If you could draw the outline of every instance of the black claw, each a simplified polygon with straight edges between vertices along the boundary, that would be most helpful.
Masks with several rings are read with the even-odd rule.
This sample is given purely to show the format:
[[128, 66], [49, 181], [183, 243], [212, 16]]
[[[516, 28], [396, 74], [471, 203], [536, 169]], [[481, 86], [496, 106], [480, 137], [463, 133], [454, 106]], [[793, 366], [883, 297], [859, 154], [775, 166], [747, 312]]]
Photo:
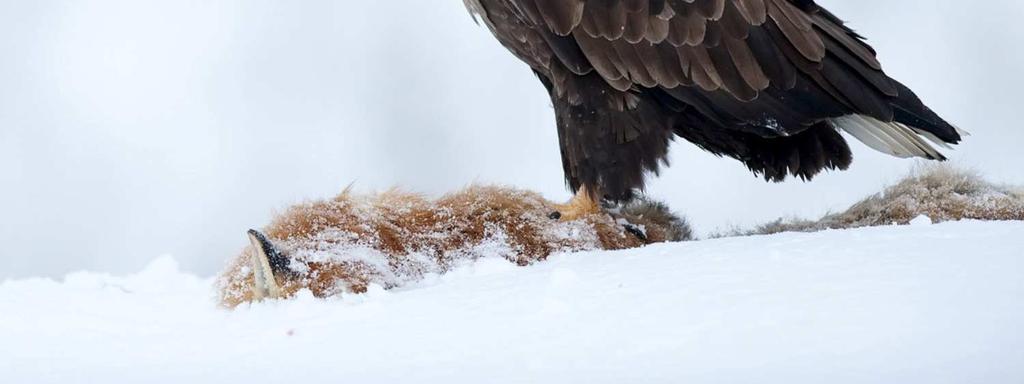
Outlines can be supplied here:
[[642, 241], [646, 242], [648, 239], [645, 232], [638, 227], [631, 224], [624, 224], [623, 226], [626, 231], [632, 234]]
[[558, 220], [562, 218], [562, 214], [556, 210], [548, 215], [549, 218], [553, 220]]

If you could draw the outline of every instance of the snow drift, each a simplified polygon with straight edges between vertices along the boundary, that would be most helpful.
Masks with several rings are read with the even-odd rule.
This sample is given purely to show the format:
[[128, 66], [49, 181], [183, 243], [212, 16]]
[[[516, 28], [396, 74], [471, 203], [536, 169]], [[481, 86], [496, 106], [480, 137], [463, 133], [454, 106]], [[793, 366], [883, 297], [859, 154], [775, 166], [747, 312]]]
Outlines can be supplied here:
[[5, 281], [0, 288], [0, 383], [101, 382], [110, 383], [341, 382], [523, 383], [527, 382], [658, 383], [758, 382], [763, 383], [883, 383], [1024, 382], [1024, 301], [1024, 222], [966, 222], [732, 238], [656, 245], [638, 249], [553, 255], [548, 261], [523, 268], [498, 257], [485, 258], [444, 275], [429, 276], [416, 285], [389, 291], [371, 285], [367, 294], [315, 300], [307, 291], [293, 300], [244, 305], [231, 312], [217, 308], [211, 281], [178, 271], [172, 259], [162, 258], [137, 275], [122, 277], [77, 272], [59, 281], [44, 279]]

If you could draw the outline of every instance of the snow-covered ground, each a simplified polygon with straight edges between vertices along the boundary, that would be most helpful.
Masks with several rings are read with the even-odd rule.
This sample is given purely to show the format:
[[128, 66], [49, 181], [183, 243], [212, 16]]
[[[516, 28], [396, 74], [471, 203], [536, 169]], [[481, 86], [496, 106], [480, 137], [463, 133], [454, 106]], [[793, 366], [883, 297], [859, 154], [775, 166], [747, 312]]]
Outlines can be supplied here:
[[493, 258], [397, 291], [373, 290], [366, 295], [324, 301], [305, 296], [293, 301], [264, 303], [228, 311], [216, 308], [210, 280], [181, 272], [172, 258], [160, 258], [138, 274], [122, 277], [93, 273], [74, 273], [59, 281], [38, 278], [0, 283], [0, 383], [87, 382], [118, 383], [221, 383], [380, 382], [498, 383], [502, 382], [671, 383], [729, 382], [786, 383], [1024, 383], [1024, 223], [963, 222], [934, 225], [919, 223], [911, 226], [725, 239], [653, 246], [631, 251], [563, 255], [524, 269]]

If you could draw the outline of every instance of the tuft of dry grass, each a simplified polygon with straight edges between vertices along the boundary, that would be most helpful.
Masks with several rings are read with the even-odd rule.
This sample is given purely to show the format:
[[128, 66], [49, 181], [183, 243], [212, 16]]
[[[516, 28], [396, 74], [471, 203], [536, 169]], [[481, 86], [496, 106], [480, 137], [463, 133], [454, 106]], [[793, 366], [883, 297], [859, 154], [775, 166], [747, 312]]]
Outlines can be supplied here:
[[751, 231], [737, 232], [732, 235], [772, 234], [783, 232], [809, 232], [830, 229], [837, 229], [898, 224], [903, 225], [922, 215], [926, 215], [935, 222], [955, 221], [968, 219], [979, 220], [1024, 220], [1024, 191], [1020, 188], [994, 184], [985, 180], [977, 172], [960, 169], [946, 164], [930, 164], [915, 169], [907, 177], [878, 194], [869, 197], [855, 204], [844, 212], [827, 215], [818, 220], [782, 219], [761, 225]]
[[[607, 250], [633, 248], [659, 242], [690, 240], [693, 234], [686, 221], [671, 213], [664, 204], [641, 198], [620, 208], [614, 217], [608, 213], [593, 214], [574, 221], [564, 222], [549, 218], [555, 204], [532, 192], [496, 186], [473, 186], [437, 199], [429, 199], [421, 195], [395, 190], [377, 194], [359, 195], [346, 190], [335, 198], [295, 205], [280, 214], [263, 231], [289, 262], [290, 273], [275, 276], [286, 298], [306, 288], [319, 298], [344, 293], [363, 293], [372, 284], [393, 288], [431, 273], [444, 273], [456, 265], [494, 254], [519, 265], [527, 265], [559, 252], [603, 249]], [[232, 307], [255, 300], [252, 290], [254, 273], [249, 266], [255, 250], [249, 245], [234, 259], [218, 280], [222, 305]]]

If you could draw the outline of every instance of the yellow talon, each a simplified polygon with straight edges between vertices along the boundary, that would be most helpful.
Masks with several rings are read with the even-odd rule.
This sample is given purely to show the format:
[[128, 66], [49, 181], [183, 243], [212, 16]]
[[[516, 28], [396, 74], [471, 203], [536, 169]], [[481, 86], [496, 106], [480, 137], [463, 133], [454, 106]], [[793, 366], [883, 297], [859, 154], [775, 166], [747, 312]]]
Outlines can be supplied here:
[[598, 214], [602, 212], [599, 202], [595, 200], [585, 187], [581, 187], [573, 198], [564, 204], [555, 204], [554, 207], [557, 210], [551, 215], [553, 219], [557, 219], [563, 221], [573, 221], [589, 215]]

